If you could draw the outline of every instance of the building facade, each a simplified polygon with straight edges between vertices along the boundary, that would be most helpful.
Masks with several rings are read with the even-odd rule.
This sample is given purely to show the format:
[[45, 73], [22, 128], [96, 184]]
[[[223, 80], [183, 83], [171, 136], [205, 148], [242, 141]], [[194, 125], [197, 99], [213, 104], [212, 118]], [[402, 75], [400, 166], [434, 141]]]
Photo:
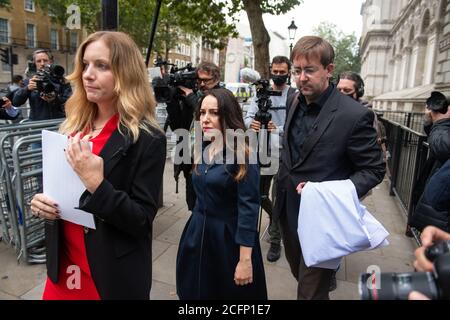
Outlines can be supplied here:
[[[12, 47], [13, 53], [18, 55], [18, 64], [13, 67], [14, 74], [24, 75], [28, 66], [28, 62], [32, 61], [32, 52], [39, 48], [43, 48], [50, 49], [54, 57], [54, 62], [64, 67], [68, 75], [73, 69], [74, 55], [78, 46], [86, 35], [80, 30], [70, 30], [62, 26], [52, 22], [49, 13], [45, 12], [32, 0], [11, 0], [11, 8], [0, 8], [0, 47], [5, 48]], [[0, 86], [3, 87], [11, 81], [11, 73], [10, 66], [1, 61], [0, 72]]]
[[450, 0], [366, 0], [363, 4], [361, 10], [363, 21], [363, 28], [360, 42], [361, 58], [362, 63], [361, 74], [365, 82], [365, 91], [366, 97], [373, 100], [374, 108], [383, 110], [414, 111], [423, 111], [424, 102], [433, 90], [441, 91], [450, 97]]

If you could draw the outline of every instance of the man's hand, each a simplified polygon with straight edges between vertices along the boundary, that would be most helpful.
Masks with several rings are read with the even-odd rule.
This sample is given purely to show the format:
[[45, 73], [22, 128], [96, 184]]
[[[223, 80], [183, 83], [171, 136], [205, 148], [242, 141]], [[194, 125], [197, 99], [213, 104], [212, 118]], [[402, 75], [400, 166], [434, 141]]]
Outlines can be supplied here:
[[29, 83], [27, 87], [29, 91], [33, 91], [37, 89], [37, 86], [36, 81], [38, 78], [37, 76], [33, 76], [29, 81]]
[[51, 92], [53, 93], [44, 94], [46, 93], [41, 93], [40, 96], [41, 99], [49, 103], [55, 100], [56, 96], [55, 92]]
[[187, 97], [189, 95], [194, 92], [193, 91], [193, 90], [183, 86], [178, 86], [178, 88], [182, 90], [183, 94], [183, 96]]
[[3, 106], [5, 109], [9, 109], [12, 108], [12, 104], [10, 100], [6, 97], [2, 97], [3, 102], [4, 100]]
[[450, 233], [445, 232], [440, 229], [433, 226], [427, 226], [421, 234], [421, 238], [422, 246], [415, 250], [415, 255], [416, 259], [413, 264], [416, 271], [425, 272], [431, 272], [434, 268], [432, 263], [426, 258], [425, 253], [426, 249], [436, 243], [440, 241], [446, 240], [450, 240]]
[[[261, 128], [261, 122], [255, 120], [254, 119], [250, 125], [250, 128], [255, 130], [258, 133]], [[276, 125], [272, 122], [274, 121], [269, 121], [267, 128], [269, 132], [277, 129]]]

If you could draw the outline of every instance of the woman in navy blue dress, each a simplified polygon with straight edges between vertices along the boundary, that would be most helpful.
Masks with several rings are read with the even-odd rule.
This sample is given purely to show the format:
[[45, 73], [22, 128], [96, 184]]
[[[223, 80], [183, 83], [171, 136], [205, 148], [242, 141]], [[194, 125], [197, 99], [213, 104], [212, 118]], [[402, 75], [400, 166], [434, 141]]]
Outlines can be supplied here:
[[240, 106], [231, 92], [225, 89], [213, 89], [203, 98], [197, 119], [201, 124], [204, 140], [210, 141], [203, 144], [202, 161], [196, 164], [193, 174], [193, 183], [197, 196], [196, 204], [182, 234], [178, 250], [176, 274], [177, 278], [177, 292], [180, 299], [267, 299], [266, 284], [257, 228], [260, 196], [259, 191], [259, 169], [257, 164], [249, 164], [249, 161], [239, 161], [239, 154], [249, 155], [249, 146], [245, 143], [233, 143], [233, 139], [224, 138], [226, 129], [245, 129]]

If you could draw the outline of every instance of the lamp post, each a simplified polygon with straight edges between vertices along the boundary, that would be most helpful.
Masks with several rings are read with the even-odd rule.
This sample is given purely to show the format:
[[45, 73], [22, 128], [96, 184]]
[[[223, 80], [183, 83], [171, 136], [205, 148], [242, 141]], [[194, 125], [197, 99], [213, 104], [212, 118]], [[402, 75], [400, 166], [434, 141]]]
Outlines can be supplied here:
[[[292, 21], [290, 25], [289, 24], [288, 29], [290, 44], [290, 49], [289, 58], [291, 58], [293, 47], [293, 40], [294, 42], [296, 32], [298, 28], [295, 24], [294, 21], [294, 19], [292, 19]], [[288, 82], [289, 86], [291, 83], [291, 79], [289, 76]]]

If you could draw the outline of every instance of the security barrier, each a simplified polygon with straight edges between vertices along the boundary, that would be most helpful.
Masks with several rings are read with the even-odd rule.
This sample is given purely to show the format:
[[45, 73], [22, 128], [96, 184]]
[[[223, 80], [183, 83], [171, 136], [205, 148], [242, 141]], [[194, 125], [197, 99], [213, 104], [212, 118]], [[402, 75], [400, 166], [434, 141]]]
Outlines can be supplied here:
[[28, 263], [40, 263], [45, 262], [45, 254], [43, 226], [44, 222], [31, 215], [29, 202], [35, 194], [42, 191], [42, 153], [40, 145], [41, 139], [41, 133], [43, 129], [56, 131], [63, 119], [31, 122], [0, 126], [0, 232], [1, 239], [16, 250], [18, 260], [22, 259]]

